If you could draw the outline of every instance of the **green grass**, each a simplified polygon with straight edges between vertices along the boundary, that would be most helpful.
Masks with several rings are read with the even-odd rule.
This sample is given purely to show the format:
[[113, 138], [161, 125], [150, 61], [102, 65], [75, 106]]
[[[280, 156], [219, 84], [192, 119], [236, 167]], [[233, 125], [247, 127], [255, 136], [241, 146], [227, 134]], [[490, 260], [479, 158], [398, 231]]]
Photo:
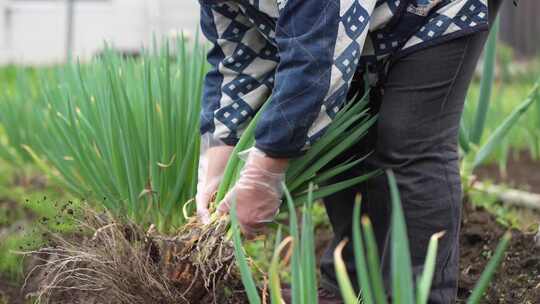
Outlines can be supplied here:
[[69, 233], [74, 231], [73, 219], [67, 212], [68, 208], [74, 210], [74, 215], [80, 211], [80, 205], [76, 200], [67, 208], [62, 211], [62, 206], [66, 205], [71, 198], [54, 185], [49, 183], [43, 188], [26, 187], [14, 184], [14, 176], [23, 173], [31, 176], [39, 174], [34, 168], [25, 168], [25, 170], [0, 160], [0, 200], [7, 200], [14, 202], [9, 211], [5, 209], [0, 209], [0, 228], [9, 229], [10, 233], [0, 238], [0, 276], [16, 281], [22, 279], [23, 271], [22, 256], [16, 252], [31, 250], [39, 248], [45, 240], [42, 234], [46, 231], [58, 233]]
[[6, 84], [9, 86], [13, 85], [15, 81], [16, 77], [16, 73], [19, 68], [14, 66], [6, 66], [4, 67], [0, 67], [0, 83]]

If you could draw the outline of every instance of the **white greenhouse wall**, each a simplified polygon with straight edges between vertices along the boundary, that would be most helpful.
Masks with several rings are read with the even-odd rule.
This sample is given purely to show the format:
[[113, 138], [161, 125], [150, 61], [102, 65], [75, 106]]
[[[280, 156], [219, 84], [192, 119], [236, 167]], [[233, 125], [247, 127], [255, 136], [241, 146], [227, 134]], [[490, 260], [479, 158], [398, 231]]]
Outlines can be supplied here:
[[[74, 15], [73, 55], [84, 60], [90, 58], [103, 48], [104, 41], [111, 43], [115, 48], [125, 51], [136, 51], [143, 45], [148, 45], [154, 36], [170, 35], [170, 33], [181, 30], [186, 30], [193, 33], [197, 30], [199, 12], [198, 1], [194, 0], [75, 0]], [[0, 0], [0, 64], [50, 64], [63, 62], [66, 56], [67, 8], [65, 0]]]

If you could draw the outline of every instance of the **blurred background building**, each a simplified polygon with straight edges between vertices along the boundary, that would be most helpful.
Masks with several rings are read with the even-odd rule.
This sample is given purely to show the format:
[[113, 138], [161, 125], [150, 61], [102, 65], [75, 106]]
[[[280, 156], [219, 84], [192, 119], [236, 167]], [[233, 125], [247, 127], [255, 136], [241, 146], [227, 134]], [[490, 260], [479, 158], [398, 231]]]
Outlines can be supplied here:
[[0, 0], [0, 63], [47, 64], [64, 61], [68, 53], [72, 53], [74, 57], [89, 58], [102, 50], [105, 41], [111, 43], [115, 48], [128, 53], [137, 52], [141, 46], [151, 43], [153, 36], [171, 35], [173, 31], [181, 29], [194, 33], [198, 24], [198, 0]]
[[[108, 41], [117, 49], [127, 53], [137, 52], [141, 46], [150, 44], [153, 36], [168, 36], [182, 29], [193, 34], [197, 30], [199, 13], [197, 0], [0, 0], [0, 64], [48, 64], [62, 62], [71, 54], [84, 60], [92, 57], [103, 49], [104, 41]], [[540, 22], [537, 16], [540, 12], [540, 0], [522, 0], [516, 9], [511, 1], [505, 1], [501, 19], [501, 39], [515, 49], [515, 54], [522, 58], [533, 57], [540, 53]]]

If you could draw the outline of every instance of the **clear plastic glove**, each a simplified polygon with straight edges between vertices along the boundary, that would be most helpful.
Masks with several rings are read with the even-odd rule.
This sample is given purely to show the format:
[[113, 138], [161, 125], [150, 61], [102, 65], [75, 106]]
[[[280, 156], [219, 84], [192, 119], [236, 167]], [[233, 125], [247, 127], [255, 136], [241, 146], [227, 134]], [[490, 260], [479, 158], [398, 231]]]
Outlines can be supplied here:
[[252, 238], [262, 231], [266, 223], [271, 222], [278, 213], [283, 193], [282, 183], [285, 178], [285, 174], [289, 160], [268, 157], [265, 153], [254, 148], [247, 151], [248, 155], [245, 166], [241, 172], [239, 180], [220, 203], [218, 210], [220, 214], [224, 214], [228, 213], [232, 205], [233, 201], [236, 201], [238, 220], [242, 231], [248, 238]]
[[233, 146], [228, 146], [210, 139], [206, 134], [202, 139], [201, 144], [201, 154], [199, 162], [198, 177], [197, 192], [196, 196], [197, 216], [203, 224], [208, 224], [210, 221], [210, 214], [208, 207], [216, 192], [222, 179], [225, 168], [234, 148]]

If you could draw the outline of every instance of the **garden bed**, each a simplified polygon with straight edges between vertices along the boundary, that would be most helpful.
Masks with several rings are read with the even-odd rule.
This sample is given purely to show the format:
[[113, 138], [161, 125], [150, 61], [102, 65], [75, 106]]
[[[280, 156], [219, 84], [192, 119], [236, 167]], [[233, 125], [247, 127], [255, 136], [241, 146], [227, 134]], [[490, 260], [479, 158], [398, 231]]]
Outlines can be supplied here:
[[[540, 249], [536, 247], [533, 233], [523, 233], [517, 230], [513, 230], [511, 243], [506, 253], [506, 257], [497, 272], [482, 303], [518, 303], [527, 304], [540, 303]], [[482, 208], [476, 208], [466, 203], [461, 234], [461, 253], [459, 295], [460, 301], [457, 303], [465, 303], [465, 300], [474, 286], [494, 251], [506, 228], [499, 224], [494, 216]]]
[[497, 164], [491, 164], [482, 166], [475, 170], [475, 173], [480, 180], [490, 180], [498, 184], [504, 183], [511, 187], [540, 194], [540, 162], [533, 159], [528, 151], [523, 151], [519, 152], [510, 152], [510, 156], [507, 165], [506, 173], [502, 174]]
[[[497, 273], [486, 295], [485, 303], [540, 303], [540, 249], [535, 248], [534, 235], [513, 230], [513, 238], [505, 259]], [[463, 227], [461, 237], [461, 270], [459, 294], [460, 302], [466, 299], [487, 263], [506, 228], [499, 224], [494, 216], [483, 209], [466, 204], [463, 221]], [[25, 303], [18, 287], [6, 280], [0, 279], [0, 291], [3, 295], [5, 304], [14, 304]], [[323, 249], [324, 243], [329, 241], [328, 233], [323, 233], [324, 237], [319, 240], [317, 248], [319, 252]]]
[[25, 304], [24, 299], [22, 295], [20, 293], [20, 286], [18, 286], [1, 277], [0, 278], [0, 304]]

